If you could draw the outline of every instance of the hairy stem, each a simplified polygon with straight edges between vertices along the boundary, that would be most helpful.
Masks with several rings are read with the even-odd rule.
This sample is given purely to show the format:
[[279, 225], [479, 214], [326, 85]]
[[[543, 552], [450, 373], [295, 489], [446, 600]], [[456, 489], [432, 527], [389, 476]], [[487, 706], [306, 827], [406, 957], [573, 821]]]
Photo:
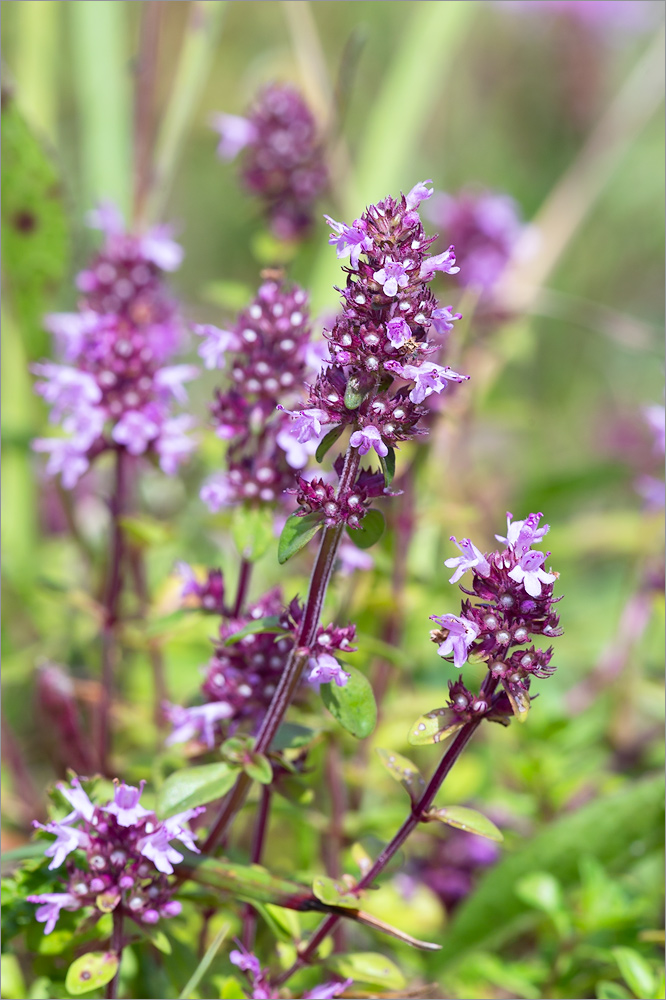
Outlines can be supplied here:
[[[320, 622], [321, 613], [343, 530], [342, 524], [323, 529], [319, 551], [311, 573], [310, 583], [301, 621], [292, 650], [256, 739], [255, 752], [264, 753], [268, 750], [298, 687]], [[203, 853], [210, 853], [221, 841], [231, 821], [241, 807], [253, 780], [244, 772], [239, 775], [236, 784], [223, 803], [203, 848]], [[338, 487], [338, 494], [347, 491], [356, 480], [360, 459], [358, 451], [350, 446], [347, 451]]]
[[232, 613], [232, 618], [238, 618], [241, 614], [249, 586], [252, 569], [252, 563], [245, 559], [242, 559], [240, 569], [236, 596]]
[[110, 550], [103, 604], [104, 612], [104, 622], [102, 628], [102, 690], [100, 700], [98, 726], [98, 749], [99, 765], [101, 772], [108, 775], [108, 757], [110, 749], [110, 724], [109, 719], [112, 705], [114, 682], [114, 669], [117, 646], [117, 627], [119, 619], [119, 608], [123, 582], [123, 567], [125, 551], [125, 543], [121, 520], [125, 510], [127, 486], [127, 453], [120, 447], [116, 452], [115, 479], [109, 505], [111, 517]]
[[118, 994], [119, 974], [123, 948], [123, 910], [121, 903], [113, 912], [113, 927], [111, 941], [111, 950], [116, 953], [118, 960], [118, 968], [113, 978], [107, 985], [105, 993], [105, 997], [115, 999]]
[[[357, 887], [359, 891], [368, 888], [383, 871], [402, 845], [423, 820], [444, 781], [478, 727], [483, 720], [479, 719], [468, 723], [459, 731], [442, 758], [419, 800], [413, 803], [410, 813], [392, 839], [381, 852], [372, 866], [358, 883]], [[279, 979], [277, 985], [282, 985], [304, 965], [311, 961], [316, 951], [325, 938], [333, 931], [341, 917], [335, 913], [323, 920], [319, 927], [314, 933], [294, 964]], [[485, 697], [489, 699], [494, 692], [498, 681], [488, 673], [481, 690]]]
[[[255, 823], [251, 853], [251, 864], [260, 864], [262, 856], [264, 844], [269, 821], [271, 801], [271, 786], [262, 786], [260, 802]], [[246, 904], [243, 916], [242, 942], [247, 951], [252, 951], [255, 937], [257, 917], [257, 912], [251, 904]]]

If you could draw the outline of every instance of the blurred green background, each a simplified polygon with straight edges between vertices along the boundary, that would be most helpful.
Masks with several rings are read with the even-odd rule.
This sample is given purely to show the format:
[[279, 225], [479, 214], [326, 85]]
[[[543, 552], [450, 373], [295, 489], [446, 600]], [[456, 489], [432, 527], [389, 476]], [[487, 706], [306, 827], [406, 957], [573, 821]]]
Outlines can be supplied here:
[[[440, 939], [444, 951], [427, 957], [361, 935], [360, 945], [394, 954], [411, 982], [440, 984], [428, 997], [662, 996], [656, 971], [662, 873], [659, 771], [662, 767], [663, 573], [662, 512], [646, 512], [633, 484], [640, 474], [662, 475], [641, 408], [663, 401], [664, 238], [663, 3], [649, 3], [645, 30], [584, 22], [530, 6], [479, 2], [324, 2], [215, 3], [211, 30], [192, 43], [190, 2], [162, 3], [157, 85], [157, 150], [165, 172], [152, 205], [159, 218], [177, 223], [186, 260], [172, 281], [188, 319], [226, 324], [256, 289], [259, 270], [276, 256], [254, 201], [239, 189], [236, 166], [218, 161], [209, 116], [217, 111], [242, 114], [261, 83], [293, 80], [322, 117], [333, 100], [342, 110], [333, 191], [321, 210], [351, 222], [368, 202], [431, 177], [436, 189], [452, 192], [470, 184], [510, 193], [540, 229], [537, 256], [512, 275], [526, 314], [490, 330], [471, 321], [461, 347], [453, 333], [451, 363], [472, 376], [466, 401], [458, 395], [434, 431], [417, 483], [416, 522], [404, 598], [405, 630], [382, 720], [370, 743], [405, 752], [407, 728], [416, 716], [441, 704], [452, 669], [437, 658], [428, 638], [428, 615], [457, 611], [458, 596], [443, 566], [451, 533], [489, 549], [510, 508], [518, 518], [539, 509], [552, 527], [547, 543], [558, 572], [564, 637], [556, 642], [557, 675], [545, 683], [525, 727], [488, 728], [446, 782], [446, 802], [471, 802], [499, 817], [507, 835], [504, 857], [444, 927], [441, 905], [427, 889], [413, 900], [386, 896], [381, 912], [413, 933]], [[32, 392], [28, 365], [51, 351], [39, 316], [76, 305], [73, 277], [94, 245], [83, 216], [99, 197], [112, 197], [129, 214], [132, 200], [132, 100], [143, 3], [33, 0], [3, 4], [3, 385], [4, 713], [6, 718], [4, 843], [13, 848], [29, 837], [30, 781], [40, 790], [56, 778], [47, 732], [36, 721], [34, 670], [46, 658], [66, 664], [77, 679], [83, 706], [98, 668], [91, 594], [99, 584], [105, 543], [104, 470], [98, 476], [99, 493], [76, 500], [86, 557], [63, 530], [61, 505], [28, 441], [45, 430], [45, 410]], [[224, 518], [203, 514], [197, 486], [219, 462], [219, 445], [211, 433], [180, 482], [147, 472], [141, 498], [144, 514], [163, 529], [147, 553], [155, 615], [169, 605], [173, 560], [220, 564], [233, 577], [236, 558]], [[332, 588], [329, 611], [357, 619], [361, 640], [353, 662], [367, 670], [387, 651], [377, 644], [394, 609], [391, 538], [374, 550], [375, 570]], [[118, 718], [118, 760], [121, 773], [158, 782], [149, 667], [129, 638]], [[406, 806], [372, 754], [363, 768], [345, 740], [346, 780], [364, 789], [364, 811], [348, 818], [348, 836], [390, 838]], [[329, 806], [318, 798], [298, 815], [278, 805], [266, 865], [291, 872], [311, 867]], [[312, 290], [316, 310], [334, 310], [340, 272], [323, 222], [287, 262], [288, 274]], [[198, 622], [162, 637], [172, 700], [194, 697], [211, 627]], [[272, 550], [261, 561], [253, 593], [280, 582], [287, 597], [306, 586], [307, 561], [280, 572]], [[34, 206], [39, 234], [20, 230], [12, 211], [27, 199]], [[204, 420], [215, 377], [201, 379], [194, 408]], [[405, 853], [426, 857], [431, 833], [427, 830]], [[414, 754], [424, 770], [435, 766], [435, 747]], [[450, 281], [436, 290], [446, 303], [461, 297]]]

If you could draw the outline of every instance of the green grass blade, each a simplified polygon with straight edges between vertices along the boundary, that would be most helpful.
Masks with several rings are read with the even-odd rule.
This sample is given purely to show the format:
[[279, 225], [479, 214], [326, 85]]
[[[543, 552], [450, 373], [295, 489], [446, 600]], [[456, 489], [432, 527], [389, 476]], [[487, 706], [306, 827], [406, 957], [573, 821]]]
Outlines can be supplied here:
[[186, 985], [179, 996], [179, 1000], [187, 1000], [196, 989], [212, 963], [218, 951], [229, 932], [230, 926], [227, 924], [222, 927], [209, 947]]

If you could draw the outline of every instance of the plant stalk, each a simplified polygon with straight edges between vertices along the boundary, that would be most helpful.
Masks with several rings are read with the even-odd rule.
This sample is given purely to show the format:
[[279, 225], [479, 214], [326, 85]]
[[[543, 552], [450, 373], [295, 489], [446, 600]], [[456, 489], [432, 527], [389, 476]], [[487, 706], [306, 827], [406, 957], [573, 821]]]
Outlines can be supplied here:
[[111, 941], [111, 950], [117, 954], [118, 958], [118, 967], [116, 973], [113, 978], [107, 985], [105, 993], [105, 997], [115, 1000], [118, 994], [119, 974], [123, 948], [123, 916], [122, 903], [113, 912], [113, 927]]
[[[261, 860], [269, 821], [271, 801], [271, 787], [264, 785], [262, 788], [260, 802], [255, 824], [251, 854], [251, 864], [259, 864]], [[242, 944], [249, 951], [253, 951], [257, 919], [257, 912], [251, 904], [246, 904], [243, 916]]]
[[[358, 891], [368, 888], [383, 871], [402, 845], [423, 820], [444, 781], [482, 721], [478, 719], [468, 723], [460, 730], [443, 756], [419, 800], [413, 803], [410, 813], [392, 839], [382, 851], [370, 869], [357, 884]], [[309, 963], [322, 942], [333, 930], [341, 918], [338, 914], [332, 914], [323, 920], [319, 927], [314, 933], [294, 964], [277, 980], [277, 985], [281, 986], [304, 965]], [[492, 696], [497, 685], [497, 679], [488, 674], [480, 690], [488, 700]]]
[[[309, 588], [301, 621], [292, 650], [257, 736], [254, 750], [259, 753], [264, 753], [268, 750], [298, 687], [320, 622], [321, 613], [343, 531], [342, 524], [332, 527], [324, 528], [318, 554], [312, 571]], [[224, 801], [203, 848], [203, 853], [210, 853], [220, 843], [231, 821], [242, 805], [253, 781], [243, 771], [232, 790]], [[338, 487], [338, 495], [346, 491], [355, 482], [360, 462], [359, 451], [349, 445]]]
[[232, 618], [238, 618], [241, 614], [249, 586], [252, 570], [252, 563], [246, 559], [242, 559], [240, 569], [238, 582], [236, 596], [232, 613]]

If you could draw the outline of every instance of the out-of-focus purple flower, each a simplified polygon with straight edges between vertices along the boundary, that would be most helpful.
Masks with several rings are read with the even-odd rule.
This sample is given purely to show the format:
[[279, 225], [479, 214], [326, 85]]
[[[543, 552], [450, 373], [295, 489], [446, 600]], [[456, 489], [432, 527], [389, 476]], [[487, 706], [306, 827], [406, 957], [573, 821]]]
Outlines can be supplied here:
[[299, 470], [305, 467], [310, 457], [315, 454], [319, 439], [318, 437], [303, 443], [299, 438], [293, 436], [292, 428], [286, 426], [276, 435], [276, 443], [285, 453], [287, 463], [291, 469]]
[[372, 239], [367, 235], [365, 222], [357, 219], [352, 226], [337, 222], [326, 214], [324, 217], [329, 225], [335, 231], [329, 237], [328, 243], [336, 247], [336, 254], [339, 259], [349, 256], [352, 268], [357, 268], [361, 253], [366, 252], [372, 247]]
[[342, 575], [350, 575], [357, 570], [363, 570], [368, 571], [372, 569], [374, 565], [373, 557], [367, 552], [350, 543], [343, 543], [338, 550], [338, 557], [340, 561], [339, 572]]
[[414, 264], [411, 260], [397, 261], [390, 257], [386, 257], [381, 268], [373, 272], [373, 279], [382, 286], [384, 294], [389, 297], [393, 297], [397, 295], [399, 288], [405, 288], [409, 283], [408, 269]]
[[45, 924], [44, 933], [49, 934], [53, 931], [58, 920], [62, 909], [75, 910], [79, 908], [80, 904], [79, 899], [71, 893], [46, 893], [44, 894], [30, 895], [26, 897], [27, 901], [34, 904], [41, 904], [36, 912], [36, 920]]
[[453, 557], [445, 560], [445, 566], [451, 568], [455, 567], [455, 571], [449, 581], [452, 584], [457, 582], [468, 569], [475, 568], [480, 575], [485, 576], [490, 572], [490, 567], [485, 557], [476, 546], [472, 543], [470, 539], [462, 539], [459, 543], [453, 535], [450, 540], [454, 542], [461, 551], [462, 555], [458, 557]]
[[455, 667], [461, 668], [467, 660], [468, 650], [478, 635], [480, 630], [475, 624], [467, 619], [450, 614], [440, 616], [429, 616], [435, 621], [448, 633], [438, 647], [438, 654], [443, 657], [453, 654]]
[[374, 425], [370, 424], [353, 433], [350, 438], [350, 445], [355, 448], [358, 448], [360, 454], [364, 456], [372, 447], [376, 451], [377, 455], [384, 458], [388, 453], [388, 448], [382, 439], [380, 432]]
[[514, 10], [534, 14], [545, 11], [550, 14], [559, 15], [592, 29], [605, 30], [610, 28], [638, 32], [649, 29], [657, 18], [660, 5], [647, 0], [502, 0], [500, 5]]
[[353, 984], [353, 979], [349, 978], [343, 981], [326, 983], [321, 985], [304, 995], [304, 1000], [330, 1000], [339, 996]]
[[48, 454], [48, 460], [46, 468], [47, 475], [54, 477], [60, 475], [63, 487], [67, 489], [72, 489], [89, 468], [90, 463], [86, 453], [88, 447], [81, 448], [74, 442], [65, 438], [38, 438], [33, 440], [32, 447], [34, 451]]
[[212, 127], [220, 134], [220, 140], [216, 151], [222, 160], [232, 160], [248, 145], [256, 141], [257, 137], [257, 130], [250, 120], [241, 116], [220, 113], [214, 116], [211, 121]]
[[210, 324], [197, 324], [193, 328], [194, 333], [205, 339], [198, 349], [197, 353], [203, 359], [205, 368], [209, 370], [225, 368], [225, 354], [230, 351], [238, 350], [240, 343], [238, 337], [234, 332], [218, 328]]
[[150, 442], [157, 438], [160, 428], [153, 418], [147, 413], [137, 410], [125, 412], [112, 431], [112, 438], [116, 443], [124, 445], [130, 454], [137, 456], [145, 452]]
[[166, 475], [175, 475], [179, 467], [196, 447], [196, 440], [188, 434], [196, 424], [195, 418], [187, 414], [181, 414], [177, 416], [167, 420], [161, 425], [159, 436], [155, 442], [155, 449], [158, 455], [160, 467]]
[[215, 738], [216, 722], [229, 719], [233, 714], [233, 708], [229, 703], [222, 701], [186, 708], [168, 703], [164, 703], [163, 710], [166, 718], [175, 727], [164, 743], [168, 746], [178, 743], [187, 742], [192, 739], [198, 739], [211, 749], [215, 746]]
[[224, 507], [234, 503], [236, 496], [235, 491], [227, 476], [221, 473], [212, 477], [202, 486], [199, 494], [202, 501], [209, 509], [212, 513], [216, 513]]
[[169, 225], [158, 225], [151, 229], [139, 239], [140, 251], [144, 258], [152, 263], [162, 271], [170, 272], [178, 269], [182, 262], [184, 254], [181, 246], [172, 239], [173, 231]]
[[336, 659], [328, 653], [323, 652], [309, 659], [308, 664], [310, 671], [307, 679], [309, 683], [317, 685], [333, 682], [339, 687], [345, 687], [351, 675], [344, 671]]
[[199, 369], [192, 365], [182, 364], [162, 368], [155, 372], [154, 383], [157, 393], [165, 393], [167, 399], [172, 397], [182, 404], [187, 403], [188, 399], [187, 392], [182, 384], [195, 378], [199, 375]]
[[91, 842], [85, 832], [65, 823], [50, 822], [46, 826], [35, 821], [32, 826], [56, 835], [56, 840], [50, 843], [44, 852], [47, 857], [53, 857], [48, 869], [54, 869], [60, 867], [68, 855], [78, 849], [87, 848]]
[[81, 786], [78, 777], [74, 777], [71, 781], [71, 788], [61, 782], [56, 786], [63, 796], [73, 808], [73, 812], [67, 818], [67, 822], [73, 822], [81, 818], [91, 823], [93, 817], [95, 808], [89, 798], [85, 791]]
[[664, 454], [666, 447], [666, 410], [663, 406], [657, 405], [653, 405], [644, 408], [644, 414], [646, 421], [654, 436], [654, 443], [655, 451]]
[[527, 593], [533, 597], [540, 597], [542, 589], [542, 583], [551, 584], [557, 579], [556, 575], [546, 572], [543, 567], [546, 556], [543, 552], [533, 551], [527, 551], [521, 556], [517, 565], [509, 572], [509, 576], [517, 582], [522, 583]]
[[227, 160], [244, 148], [241, 164], [241, 177], [246, 188], [262, 200], [274, 235], [279, 239], [301, 238], [311, 227], [315, 203], [328, 185], [328, 176], [322, 144], [318, 136], [315, 119], [296, 88], [283, 85], [270, 85], [260, 93], [247, 118], [221, 115], [214, 119], [214, 126], [222, 138], [217, 152]]
[[664, 481], [648, 475], [644, 475], [637, 478], [635, 482], [635, 487], [638, 493], [643, 499], [648, 510], [658, 510], [663, 508], [666, 504], [666, 484]]

